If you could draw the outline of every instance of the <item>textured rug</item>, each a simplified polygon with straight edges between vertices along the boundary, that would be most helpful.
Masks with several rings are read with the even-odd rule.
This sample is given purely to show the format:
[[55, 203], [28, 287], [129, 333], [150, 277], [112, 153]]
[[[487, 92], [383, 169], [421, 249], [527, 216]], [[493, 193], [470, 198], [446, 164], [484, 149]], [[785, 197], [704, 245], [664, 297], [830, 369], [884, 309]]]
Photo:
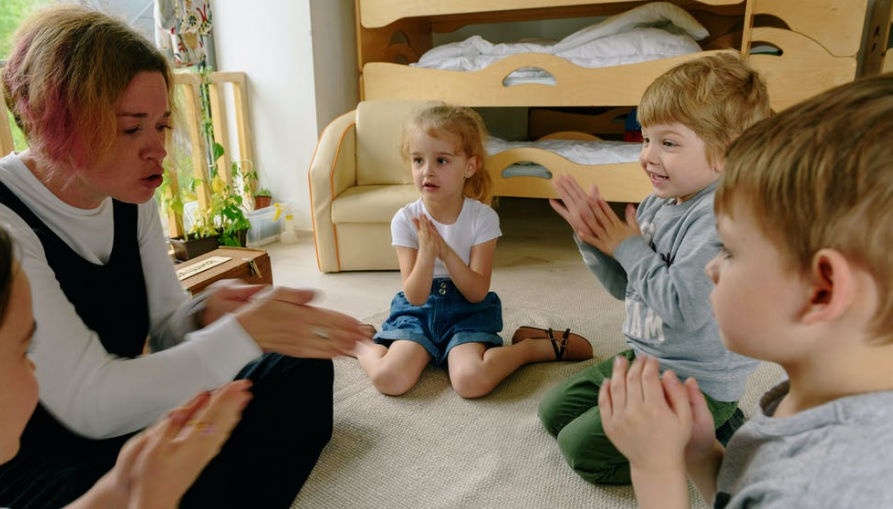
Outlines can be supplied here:
[[[565, 463], [553, 439], [540, 424], [535, 411], [541, 398], [557, 382], [625, 348], [619, 329], [623, 315], [622, 302], [611, 298], [584, 267], [566, 229], [546, 215], [528, 216], [522, 224], [503, 222], [504, 239], [500, 241], [492, 287], [503, 300], [506, 341], [519, 325], [573, 329], [593, 342], [596, 359], [582, 362], [553, 362], [524, 366], [485, 398], [465, 401], [452, 390], [445, 370], [427, 368], [416, 387], [402, 397], [389, 397], [377, 393], [354, 359], [336, 359], [334, 436], [295, 502], [293, 508], [551, 508], [635, 508], [632, 488], [595, 486], [580, 479]], [[766, 363], [751, 376], [742, 408], [749, 416], [760, 393], [779, 379], [780, 369]], [[385, 309], [364, 321], [378, 325], [387, 317]], [[708, 507], [694, 494], [694, 507]]]

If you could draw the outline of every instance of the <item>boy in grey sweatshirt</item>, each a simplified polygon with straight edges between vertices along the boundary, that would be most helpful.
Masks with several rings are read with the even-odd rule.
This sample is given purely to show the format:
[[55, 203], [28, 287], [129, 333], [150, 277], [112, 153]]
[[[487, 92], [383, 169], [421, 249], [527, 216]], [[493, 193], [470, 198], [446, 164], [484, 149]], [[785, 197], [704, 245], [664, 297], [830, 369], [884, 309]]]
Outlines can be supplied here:
[[660, 378], [657, 359], [636, 360], [627, 371], [627, 361], [619, 358], [611, 381], [604, 383], [599, 400], [605, 432], [631, 462], [632, 478], [640, 508], [690, 508], [687, 475], [714, 508], [893, 508], [893, 485], [887, 480], [893, 461], [888, 451], [893, 439], [893, 284], [893, 227], [893, 182], [889, 168], [893, 155], [893, 75], [888, 74], [848, 83], [808, 100], [750, 128], [729, 148], [726, 167], [716, 192], [716, 212], [723, 251], [706, 268], [715, 285], [711, 298], [724, 343], [735, 352], [780, 364], [789, 378], [765, 394], [754, 417], [740, 428], [724, 450], [707, 428], [711, 415], [694, 379], [683, 382], [670, 370]]
[[[734, 53], [723, 53], [685, 62], [659, 77], [645, 91], [638, 112], [644, 138], [640, 161], [655, 190], [636, 209], [629, 204], [624, 224], [594, 187], [588, 194], [570, 177], [556, 177], [554, 184], [562, 201], [551, 200], [553, 207], [572, 227], [585, 263], [612, 295], [626, 301], [626, 317], [621, 329], [630, 348], [620, 354], [630, 360], [640, 355], [660, 359], [664, 366], [699, 381], [714, 420], [711, 429], [731, 433], [730, 426], [722, 427], [736, 414], [737, 402], [743, 394], [746, 379], [758, 363], [725, 349], [709, 304], [710, 282], [703, 269], [720, 248], [713, 211], [715, 185], [723, 166], [723, 155], [730, 142], [748, 126], [771, 114], [766, 87], [759, 75]], [[586, 369], [559, 384], [540, 402], [539, 417], [548, 431], [555, 436], [567, 463], [583, 478], [593, 483], [625, 484], [630, 482], [629, 463], [604, 434], [596, 396], [604, 379], [611, 376], [612, 359]]]

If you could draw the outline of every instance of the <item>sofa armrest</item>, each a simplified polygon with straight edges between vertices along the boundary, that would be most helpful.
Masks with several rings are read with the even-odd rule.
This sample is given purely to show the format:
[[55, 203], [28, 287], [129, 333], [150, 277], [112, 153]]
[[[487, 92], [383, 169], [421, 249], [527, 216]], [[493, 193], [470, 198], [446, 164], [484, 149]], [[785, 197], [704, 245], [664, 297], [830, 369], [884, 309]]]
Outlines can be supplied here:
[[355, 111], [351, 111], [336, 118], [322, 132], [308, 172], [314, 238], [319, 269], [324, 272], [340, 271], [337, 253], [337, 242], [334, 225], [332, 221], [332, 201], [347, 189], [356, 185], [356, 160]]

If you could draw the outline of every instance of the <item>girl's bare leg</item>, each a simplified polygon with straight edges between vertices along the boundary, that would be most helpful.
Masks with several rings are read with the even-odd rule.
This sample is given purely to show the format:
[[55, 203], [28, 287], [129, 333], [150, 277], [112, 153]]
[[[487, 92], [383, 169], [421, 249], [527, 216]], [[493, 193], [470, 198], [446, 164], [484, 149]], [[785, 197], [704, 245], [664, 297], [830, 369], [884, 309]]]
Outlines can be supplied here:
[[359, 343], [354, 353], [362, 369], [366, 372], [376, 389], [383, 394], [395, 396], [402, 395], [411, 389], [418, 380], [422, 372], [431, 360], [430, 354], [419, 344], [411, 341], [397, 340], [392, 343], [389, 348], [370, 342]]
[[458, 394], [465, 398], [475, 398], [487, 395], [503, 380], [524, 364], [556, 360], [555, 354], [549, 341], [527, 340], [514, 345], [486, 348], [482, 343], [467, 343], [451, 348], [448, 359], [449, 372], [452, 385]]

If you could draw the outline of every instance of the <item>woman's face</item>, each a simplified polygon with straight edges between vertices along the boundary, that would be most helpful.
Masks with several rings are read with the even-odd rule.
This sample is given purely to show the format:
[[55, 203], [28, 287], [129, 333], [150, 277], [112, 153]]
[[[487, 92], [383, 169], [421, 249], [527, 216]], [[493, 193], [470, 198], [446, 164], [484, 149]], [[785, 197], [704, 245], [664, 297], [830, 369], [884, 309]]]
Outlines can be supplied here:
[[74, 185], [66, 187], [64, 199], [69, 204], [82, 208], [96, 208], [106, 198], [110, 196], [120, 201], [131, 203], [143, 203], [152, 198], [155, 189], [161, 185], [163, 178], [162, 162], [166, 155], [165, 145], [166, 133], [171, 127], [171, 114], [166, 83], [162, 74], [157, 72], [141, 72], [134, 77], [115, 105], [117, 132], [111, 152], [101, 161], [75, 172]]
[[38, 385], [34, 373], [34, 365], [27, 355], [35, 327], [34, 322], [29, 284], [24, 272], [21, 268], [15, 267], [8, 307], [0, 325], [0, 463], [6, 462], [14, 457], [18, 451], [20, 437], [38, 402]]

